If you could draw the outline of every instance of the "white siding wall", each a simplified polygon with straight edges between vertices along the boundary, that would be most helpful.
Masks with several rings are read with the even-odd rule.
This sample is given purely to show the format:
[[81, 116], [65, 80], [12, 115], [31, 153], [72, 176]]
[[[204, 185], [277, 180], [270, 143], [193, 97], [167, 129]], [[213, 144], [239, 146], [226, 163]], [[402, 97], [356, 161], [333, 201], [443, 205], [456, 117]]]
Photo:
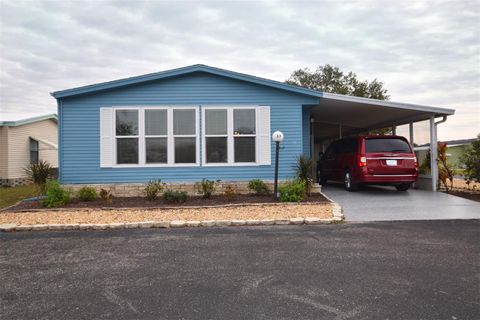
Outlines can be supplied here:
[[[24, 168], [28, 166], [30, 162], [30, 145], [29, 138], [30, 136], [45, 140], [58, 145], [57, 124], [52, 120], [44, 120], [33, 123], [8, 128], [8, 178], [11, 179], [24, 177]], [[58, 151], [52, 147], [40, 142], [39, 143], [39, 160], [43, 160], [49, 162], [53, 167], [58, 168]]]
[[8, 127], [0, 127], [0, 179], [7, 179], [8, 173]]

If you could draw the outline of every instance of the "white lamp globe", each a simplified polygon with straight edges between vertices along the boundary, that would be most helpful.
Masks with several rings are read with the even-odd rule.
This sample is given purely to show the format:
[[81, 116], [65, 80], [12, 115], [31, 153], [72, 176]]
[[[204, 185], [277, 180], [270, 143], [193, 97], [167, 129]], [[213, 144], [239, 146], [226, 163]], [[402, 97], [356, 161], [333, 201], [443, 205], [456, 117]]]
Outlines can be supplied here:
[[282, 142], [284, 138], [284, 136], [282, 132], [280, 131], [275, 131], [272, 135], [272, 140], [275, 142]]

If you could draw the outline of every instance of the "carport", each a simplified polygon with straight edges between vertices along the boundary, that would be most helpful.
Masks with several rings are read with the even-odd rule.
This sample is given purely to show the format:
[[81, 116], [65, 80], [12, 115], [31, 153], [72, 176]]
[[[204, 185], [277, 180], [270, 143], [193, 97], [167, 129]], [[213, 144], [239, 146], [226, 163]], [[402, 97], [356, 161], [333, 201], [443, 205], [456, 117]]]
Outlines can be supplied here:
[[[430, 163], [437, 163], [437, 126], [446, 121], [447, 116], [454, 114], [455, 110], [435, 107], [371, 99], [326, 93], [323, 92], [318, 105], [304, 106], [304, 118], [309, 115], [310, 123], [310, 148], [312, 157], [316, 162], [319, 151], [323, 151], [331, 141], [346, 136], [356, 134], [365, 134], [372, 130], [381, 129], [389, 127], [393, 128], [393, 132], [407, 137], [413, 146], [419, 145], [414, 133], [414, 127], [416, 123], [427, 122], [428, 133], [429, 139], [428, 143], [431, 147]], [[423, 184], [419, 182], [419, 187], [436, 191], [438, 178], [438, 171], [437, 166], [432, 166], [431, 174], [422, 176]]]

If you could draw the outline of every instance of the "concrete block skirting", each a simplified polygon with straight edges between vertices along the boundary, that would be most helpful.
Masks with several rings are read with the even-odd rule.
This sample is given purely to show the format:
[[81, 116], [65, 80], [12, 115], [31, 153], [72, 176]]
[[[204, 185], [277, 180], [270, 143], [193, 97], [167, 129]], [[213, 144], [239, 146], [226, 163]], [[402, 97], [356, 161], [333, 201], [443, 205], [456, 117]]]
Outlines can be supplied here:
[[0, 231], [6, 232], [21, 231], [38, 231], [47, 230], [51, 231], [76, 230], [108, 230], [119, 229], [142, 228], [164, 228], [203, 227], [210, 227], [257, 226], [288, 225], [304, 225], [331, 224], [342, 220], [341, 216], [327, 219], [321, 219], [317, 217], [306, 217], [304, 218], [296, 218], [253, 220], [219, 220], [197, 221], [185, 221], [181, 220], [169, 221], [149, 221], [129, 223], [90, 224], [51, 224], [29, 225], [6, 224], [0, 225]]
[[[117, 183], [113, 184], [67, 184], [61, 185], [66, 189], [75, 195], [82, 187], [87, 186], [95, 188], [98, 193], [102, 189], [108, 190], [116, 197], [130, 197], [145, 196], [144, 192], [145, 184], [143, 183]], [[245, 194], [250, 193], [248, 186], [248, 181], [222, 181], [214, 194], [223, 194], [227, 185], [232, 185], [238, 194]], [[194, 185], [196, 183], [167, 183], [164, 190], [168, 190], [168, 189], [180, 191], [186, 191], [189, 196], [197, 195]], [[314, 184], [311, 191], [315, 193], [320, 192], [320, 185]], [[272, 191], [273, 189], [273, 182], [265, 181]]]
[[18, 178], [4, 179], [0, 179], [0, 186], [3, 187], [12, 187], [26, 185], [32, 183], [32, 180], [29, 178], [24, 178]]

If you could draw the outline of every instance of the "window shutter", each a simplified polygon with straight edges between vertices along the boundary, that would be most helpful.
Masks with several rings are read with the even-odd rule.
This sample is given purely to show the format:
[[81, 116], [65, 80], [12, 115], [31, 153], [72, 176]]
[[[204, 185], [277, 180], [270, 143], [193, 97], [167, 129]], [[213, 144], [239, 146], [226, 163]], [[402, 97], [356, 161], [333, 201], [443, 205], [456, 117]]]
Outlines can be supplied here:
[[113, 134], [113, 108], [100, 108], [100, 167], [113, 167], [113, 141], [114, 143]]
[[258, 163], [261, 165], [271, 165], [271, 145], [270, 112], [270, 106], [260, 106], [258, 109], [258, 126], [257, 124], [258, 132]]

